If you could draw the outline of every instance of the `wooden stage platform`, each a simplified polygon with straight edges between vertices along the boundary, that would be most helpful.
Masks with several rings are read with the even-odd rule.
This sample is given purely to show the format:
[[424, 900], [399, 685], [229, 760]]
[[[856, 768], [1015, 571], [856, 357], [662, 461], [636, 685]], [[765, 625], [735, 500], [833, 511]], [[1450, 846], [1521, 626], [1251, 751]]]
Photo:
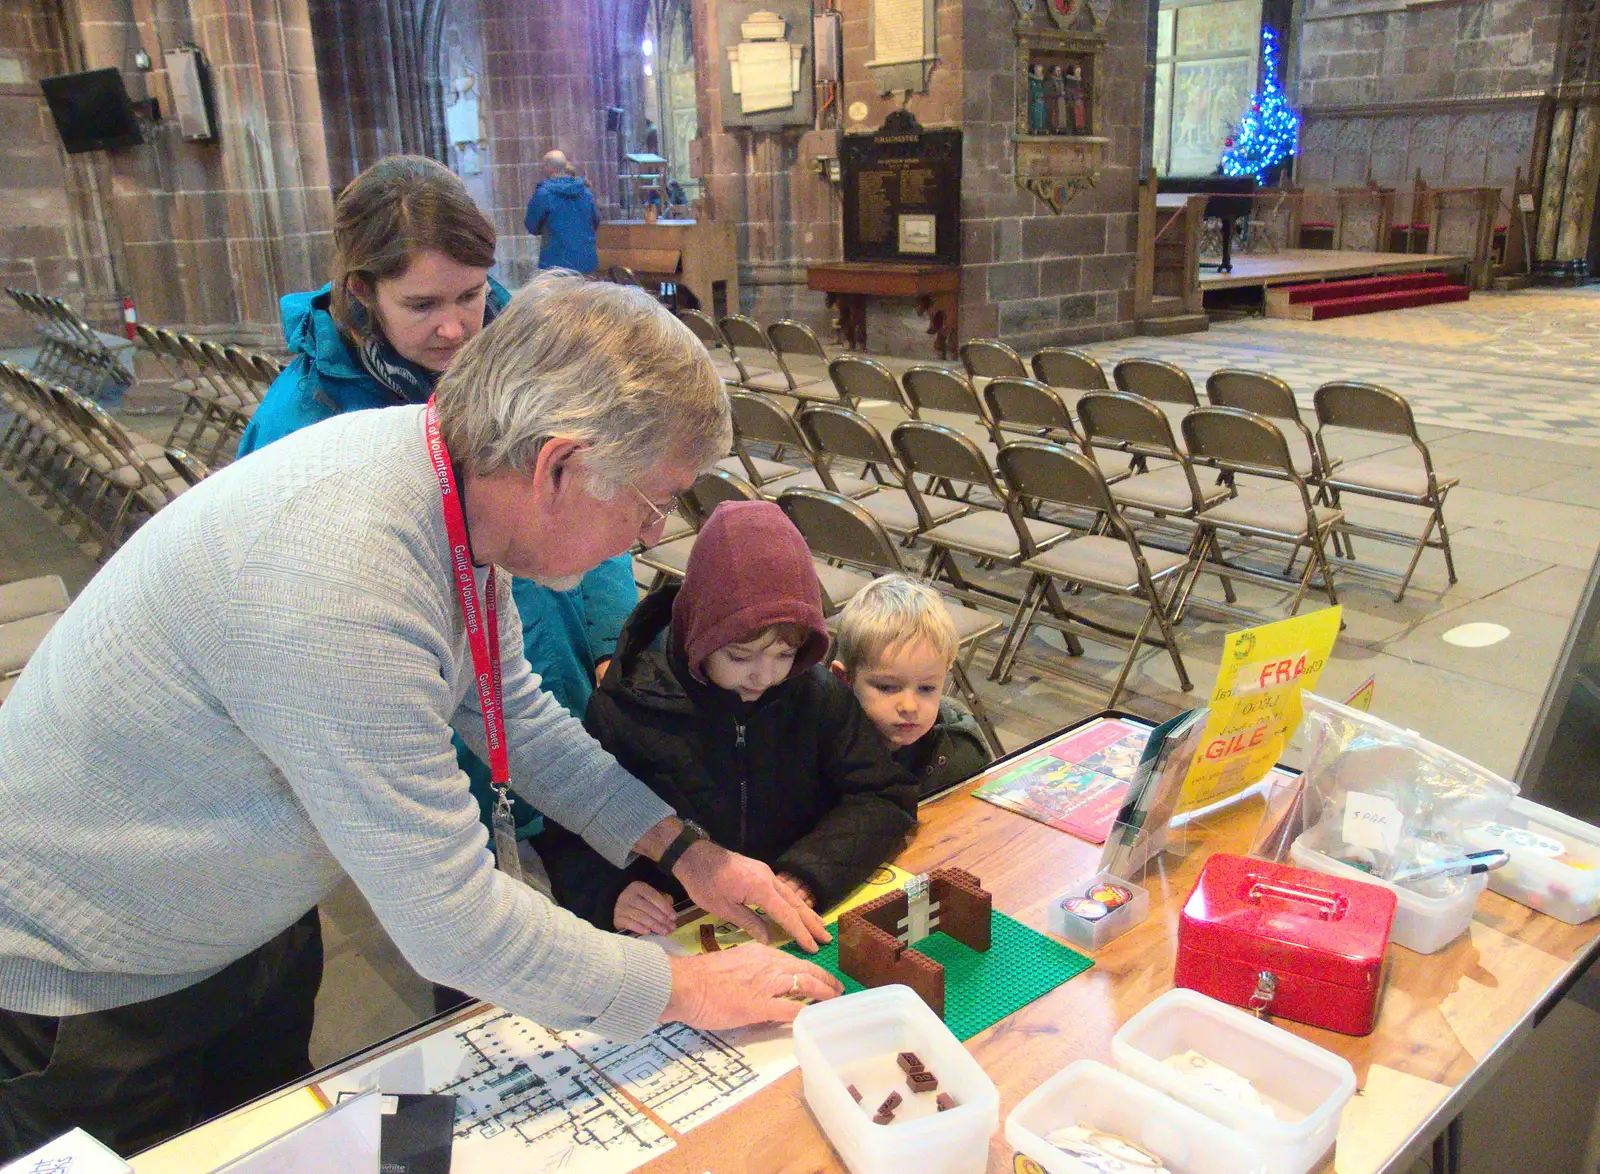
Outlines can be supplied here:
[[1415, 272], [1423, 270], [1464, 270], [1469, 259], [1465, 256], [1308, 249], [1286, 249], [1272, 254], [1234, 254], [1232, 272], [1223, 274], [1205, 266], [1206, 260], [1215, 263], [1215, 258], [1203, 258], [1198, 280], [1203, 293], [1219, 290], [1275, 286], [1298, 283]]

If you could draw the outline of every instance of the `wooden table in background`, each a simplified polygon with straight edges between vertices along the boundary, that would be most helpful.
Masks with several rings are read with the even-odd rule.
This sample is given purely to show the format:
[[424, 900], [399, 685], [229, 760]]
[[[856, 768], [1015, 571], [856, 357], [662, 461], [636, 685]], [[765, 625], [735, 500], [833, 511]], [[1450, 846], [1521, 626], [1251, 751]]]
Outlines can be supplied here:
[[644, 281], [677, 282], [692, 292], [700, 309], [716, 318], [741, 312], [734, 226], [730, 222], [658, 219], [654, 224], [639, 220], [606, 221], [598, 225], [596, 243], [600, 271], [604, 272], [615, 266], [626, 266]]
[[959, 340], [960, 271], [959, 266], [889, 262], [842, 262], [807, 266], [807, 288], [824, 293], [828, 305], [837, 309], [839, 342], [854, 350], [866, 349], [866, 302], [869, 297], [908, 298], [916, 300], [918, 312], [930, 318], [927, 333], [933, 337], [940, 359], [946, 359], [956, 352]]
[[[1377, 1030], [1360, 1039], [1277, 1020], [1285, 1029], [1347, 1058], [1370, 1097], [1357, 1096], [1346, 1111], [1337, 1174], [1400, 1171], [1429, 1148], [1505, 1058], [1546, 1014], [1600, 949], [1600, 921], [1572, 927], [1487, 891], [1480, 899], [1469, 932], [1438, 954], [1425, 956], [1392, 946]], [[1149, 918], [1098, 953], [1092, 968], [973, 1038], [967, 1045], [999, 1088], [1001, 1125], [990, 1141], [990, 1173], [1013, 1171], [1013, 1152], [1003, 1137], [1003, 1119], [1025, 1095], [1074, 1059], [1092, 1058], [1111, 1064], [1111, 1037], [1121, 1024], [1172, 985], [1178, 914], [1206, 855], [1215, 850], [1246, 851], [1263, 812], [1259, 799], [1187, 833], [1191, 849], [1184, 859], [1163, 855], [1142, 882], [1152, 895]], [[1100, 848], [969, 796], [978, 781], [922, 809], [919, 833], [897, 863], [916, 873], [952, 863], [977, 874], [994, 896], [994, 907], [1043, 932], [1049, 901], [1097, 870]], [[673, 1150], [640, 1168], [653, 1174], [811, 1174], [844, 1170], [804, 1103], [798, 1069], [684, 1136]], [[140, 1174], [180, 1170], [181, 1166], [160, 1161], [160, 1146], [133, 1164]], [[272, 1104], [269, 1098], [237, 1111], [233, 1119]], [[228, 1129], [229, 1117], [201, 1129]], [[1330, 1160], [1317, 1169], [1325, 1174], [1336, 1168]]]

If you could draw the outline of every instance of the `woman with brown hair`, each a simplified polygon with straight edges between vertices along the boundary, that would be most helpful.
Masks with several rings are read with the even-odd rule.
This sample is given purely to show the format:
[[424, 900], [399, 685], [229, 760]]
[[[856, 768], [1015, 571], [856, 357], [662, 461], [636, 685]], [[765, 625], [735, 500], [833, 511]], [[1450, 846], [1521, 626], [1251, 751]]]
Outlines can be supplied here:
[[341, 412], [425, 401], [456, 352], [502, 309], [510, 295], [486, 273], [495, 260], [496, 232], [456, 175], [436, 162], [414, 155], [381, 159], [356, 177], [341, 193], [335, 207], [333, 280], [317, 291], [284, 295], [280, 303], [285, 340], [295, 359], [271, 387], [239, 444], [240, 457], [292, 432]]

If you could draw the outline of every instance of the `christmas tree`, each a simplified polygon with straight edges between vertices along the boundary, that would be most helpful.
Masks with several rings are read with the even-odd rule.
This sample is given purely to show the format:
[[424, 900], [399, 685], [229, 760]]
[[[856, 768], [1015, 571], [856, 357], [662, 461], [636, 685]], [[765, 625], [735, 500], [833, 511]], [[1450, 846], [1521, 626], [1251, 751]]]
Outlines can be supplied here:
[[1278, 48], [1275, 33], [1270, 29], [1262, 29], [1264, 73], [1260, 89], [1252, 96], [1249, 108], [1232, 134], [1226, 139], [1221, 161], [1222, 174], [1232, 177], [1254, 176], [1260, 182], [1268, 171], [1297, 152], [1300, 116], [1290, 107], [1280, 87], [1278, 73]]

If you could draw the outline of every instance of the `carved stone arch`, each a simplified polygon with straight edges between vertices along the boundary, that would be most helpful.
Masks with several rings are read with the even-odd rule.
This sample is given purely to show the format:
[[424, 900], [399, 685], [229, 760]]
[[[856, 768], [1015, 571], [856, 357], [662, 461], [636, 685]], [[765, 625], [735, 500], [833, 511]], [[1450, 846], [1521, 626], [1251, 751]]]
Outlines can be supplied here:
[[424, 0], [418, 19], [419, 58], [421, 65], [421, 85], [424, 98], [425, 132], [429, 156], [448, 164], [448, 145], [445, 124], [446, 89], [449, 82], [442, 35], [445, 17], [454, 4], [454, 0]]

